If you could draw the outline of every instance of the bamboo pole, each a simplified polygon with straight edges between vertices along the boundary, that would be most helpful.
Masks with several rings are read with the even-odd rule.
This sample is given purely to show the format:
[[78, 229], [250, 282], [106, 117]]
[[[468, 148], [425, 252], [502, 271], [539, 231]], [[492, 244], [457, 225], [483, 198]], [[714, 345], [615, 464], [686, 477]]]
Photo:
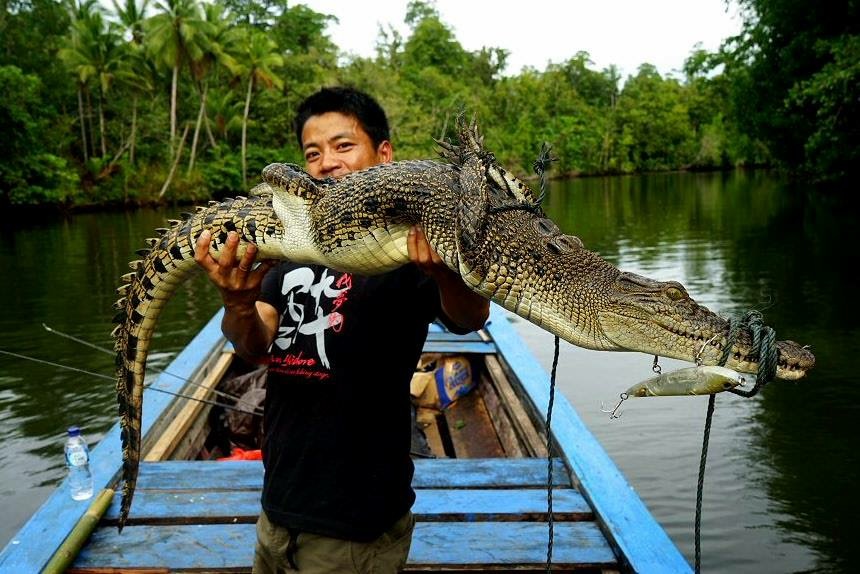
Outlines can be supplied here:
[[59, 547], [42, 571], [43, 574], [62, 574], [71, 564], [80, 551], [111, 503], [114, 497], [114, 490], [110, 488], [104, 488], [98, 495], [67, 537]]

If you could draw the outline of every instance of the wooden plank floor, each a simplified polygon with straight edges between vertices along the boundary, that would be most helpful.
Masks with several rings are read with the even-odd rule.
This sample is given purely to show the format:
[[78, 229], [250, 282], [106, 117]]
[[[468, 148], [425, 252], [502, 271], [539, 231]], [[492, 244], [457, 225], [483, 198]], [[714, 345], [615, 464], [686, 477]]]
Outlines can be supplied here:
[[[104, 572], [133, 569], [166, 569], [170, 571], [203, 571], [248, 572], [252, 561], [263, 469], [259, 462], [168, 461], [143, 463], [129, 523], [120, 535], [115, 528], [119, 505], [118, 496], [90, 541], [78, 557], [71, 572]], [[547, 546], [546, 459], [524, 458], [516, 459], [417, 459], [414, 483], [418, 497], [413, 509], [418, 521], [409, 558], [408, 570], [421, 571], [544, 570]], [[572, 484], [562, 462], [554, 460], [554, 565], [557, 570], [616, 570], [616, 558], [596, 523], [591, 509]]]

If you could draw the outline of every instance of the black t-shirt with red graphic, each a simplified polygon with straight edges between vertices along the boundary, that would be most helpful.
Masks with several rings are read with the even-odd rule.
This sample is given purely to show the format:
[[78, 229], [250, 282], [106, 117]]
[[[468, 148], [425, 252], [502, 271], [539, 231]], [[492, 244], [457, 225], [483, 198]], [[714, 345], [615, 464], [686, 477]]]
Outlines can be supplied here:
[[323, 266], [282, 263], [268, 274], [263, 283], [261, 299], [276, 307], [282, 316], [271, 351], [265, 408], [263, 455], [265, 471], [262, 505], [272, 523], [302, 531], [357, 541], [369, 541], [378, 537], [410, 508], [415, 498], [411, 483], [414, 467], [410, 456], [411, 422], [409, 384], [427, 334], [429, 324], [441, 313], [437, 285], [412, 264], [378, 276], [365, 277], [334, 271]]

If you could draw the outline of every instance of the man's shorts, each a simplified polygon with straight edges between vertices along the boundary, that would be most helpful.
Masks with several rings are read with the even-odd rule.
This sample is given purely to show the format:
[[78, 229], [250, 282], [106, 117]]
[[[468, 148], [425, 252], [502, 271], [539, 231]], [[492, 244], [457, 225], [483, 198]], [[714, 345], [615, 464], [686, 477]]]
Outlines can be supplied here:
[[296, 572], [292, 565], [296, 566], [301, 574], [348, 573], [375, 574], [395, 574], [405, 567], [411, 543], [415, 522], [413, 514], [409, 512], [396, 522], [388, 531], [372, 542], [364, 543], [326, 537], [304, 532], [298, 533], [291, 548], [291, 537], [288, 529], [271, 523], [262, 511], [256, 525], [257, 537], [253, 569], [253, 574], [278, 574]]

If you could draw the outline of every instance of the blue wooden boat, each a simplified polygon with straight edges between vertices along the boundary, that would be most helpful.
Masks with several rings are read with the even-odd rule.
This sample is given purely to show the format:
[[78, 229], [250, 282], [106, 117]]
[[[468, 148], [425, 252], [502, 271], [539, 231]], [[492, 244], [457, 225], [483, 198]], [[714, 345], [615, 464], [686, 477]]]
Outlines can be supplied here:
[[[562, 394], [555, 395], [552, 430], [553, 453], [547, 458], [543, 421], [549, 400], [550, 377], [529, 352], [500, 307], [493, 305], [490, 321], [480, 333], [458, 336], [433, 326], [424, 352], [466, 355], [476, 364], [481, 383], [442, 412], [418, 413], [432, 455], [415, 459], [416, 528], [408, 565], [408, 571], [545, 571], [549, 530], [547, 496], [548, 459], [553, 468], [553, 571], [644, 572], [691, 572], [690, 566]], [[261, 462], [199, 460], [209, 430], [206, 404], [148, 390], [143, 411], [144, 459], [129, 522], [121, 534], [117, 533], [118, 493], [67, 571], [76, 573], [205, 571], [210, 572], [250, 572], [263, 472]], [[0, 572], [31, 573], [41, 572], [89, 507], [89, 503], [71, 500], [65, 480], [0, 553]], [[153, 386], [202, 399], [238, 362], [220, 333], [220, 312], [210, 321], [156, 380]], [[118, 424], [91, 451], [96, 492], [117, 485], [121, 455]]]

